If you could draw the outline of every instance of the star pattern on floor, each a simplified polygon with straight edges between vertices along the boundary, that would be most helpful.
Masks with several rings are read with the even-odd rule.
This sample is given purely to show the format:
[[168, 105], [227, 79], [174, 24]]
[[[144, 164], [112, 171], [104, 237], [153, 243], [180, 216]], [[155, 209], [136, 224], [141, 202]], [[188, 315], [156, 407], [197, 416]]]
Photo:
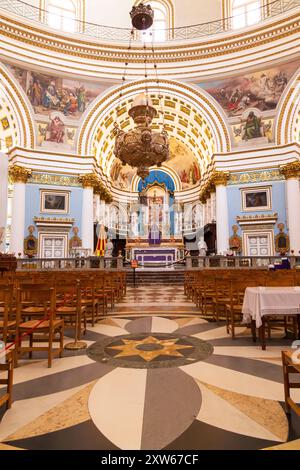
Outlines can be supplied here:
[[[177, 344], [180, 338], [168, 339], [160, 339], [151, 335], [141, 340], [137, 340], [123, 339], [123, 345], [113, 346], [108, 346], [109, 350], [110, 349], [121, 351], [114, 358], [123, 357], [138, 356], [148, 362], [153, 360], [160, 356], [177, 357], [183, 357], [179, 350], [190, 348], [194, 347], [190, 345], [185, 345]], [[149, 349], [146, 348], [148, 345]]]

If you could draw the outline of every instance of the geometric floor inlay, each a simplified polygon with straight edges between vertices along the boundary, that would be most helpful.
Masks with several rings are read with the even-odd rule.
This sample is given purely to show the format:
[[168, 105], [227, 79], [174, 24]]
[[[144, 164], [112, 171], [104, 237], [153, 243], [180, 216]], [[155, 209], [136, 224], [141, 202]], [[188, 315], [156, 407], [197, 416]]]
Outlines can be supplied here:
[[209, 343], [198, 338], [174, 333], [140, 333], [119, 336], [111, 338], [105, 338], [91, 345], [87, 350], [87, 355], [92, 359], [96, 361], [119, 367], [147, 369], [170, 367], [178, 367], [204, 360], [213, 354], [213, 346]]

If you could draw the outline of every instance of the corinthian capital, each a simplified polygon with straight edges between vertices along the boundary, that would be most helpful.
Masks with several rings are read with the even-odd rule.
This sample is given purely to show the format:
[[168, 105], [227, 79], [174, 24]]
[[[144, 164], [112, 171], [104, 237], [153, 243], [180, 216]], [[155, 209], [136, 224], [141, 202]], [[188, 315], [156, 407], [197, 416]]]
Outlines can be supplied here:
[[227, 185], [227, 183], [229, 176], [229, 172], [218, 171], [214, 171], [211, 176], [210, 179], [211, 183], [216, 186], [219, 185]]
[[300, 161], [293, 161], [295, 162], [291, 162], [281, 167], [280, 166], [280, 171], [284, 176], [287, 179], [297, 177], [300, 175]]
[[94, 173], [88, 173], [90, 174], [86, 174], [79, 176], [78, 181], [82, 184], [83, 188], [87, 188], [89, 187], [96, 188], [99, 184], [99, 177]]
[[16, 165], [12, 165], [9, 169], [9, 176], [13, 183], [19, 183], [17, 182], [27, 183], [27, 182], [30, 177], [32, 173], [31, 170], [25, 168], [21, 166]]

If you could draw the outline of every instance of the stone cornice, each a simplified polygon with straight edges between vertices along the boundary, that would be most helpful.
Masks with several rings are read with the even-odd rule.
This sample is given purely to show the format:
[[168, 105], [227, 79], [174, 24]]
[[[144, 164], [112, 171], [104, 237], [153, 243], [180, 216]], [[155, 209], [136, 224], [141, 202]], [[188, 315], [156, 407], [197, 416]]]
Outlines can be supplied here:
[[287, 164], [280, 167], [280, 171], [284, 176], [287, 179], [292, 178], [296, 178], [300, 176], [300, 161], [297, 161], [288, 163]]
[[[191, 43], [168, 43], [164, 46], [157, 46], [155, 50], [155, 59], [157, 63], [170, 65], [158, 67], [162, 75], [165, 69], [169, 70], [168, 75], [172, 75], [170, 68], [174, 63], [174, 77], [176, 73], [176, 63], [185, 62], [183, 68], [194, 67], [206, 58], [214, 62], [218, 61], [220, 70], [226, 66], [220, 64], [220, 59], [225, 61], [237, 54], [234, 60], [239, 61], [243, 51], [249, 62], [251, 54], [257, 54], [268, 49], [270, 57], [275, 54], [274, 49], [280, 39], [281, 49], [285, 38], [300, 35], [300, 16], [299, 9], [293, 9], [294, 14], [289, 16], [282, 16], [281, 19], [276, 18], [254, 28], [239, 32], [226, 32], [209, 39], [205, 38]], [[79, 62], [86, 61], [96, 66], [107, 67], [104, 63], [109, 62], [119, 64], [113, 68], [123, 67], [125, 59], [131, 63], [139, 64], [134, 73], [143, 65], [145, 55], [141, 53], [142, 47], [133, 46], [129, 53], [127, 45], [108, 44], [80, 39], [70, 36], [65, 36], [51, 32], [46, 28], [38, 27], [17, 21], [2, 12], [0, 16], [0, 36], [2, 44], [2, 50], [10, 51], [12, 59], [16, 57], [16, 49], [20, 48], [20, 59], [23, 51], [36, 49], [44, 63], [48, 61], [50, 65], [49, 51], [53, 57], [54, 53], [62, 60], [70, 61], [70, 67], [79, 68]], [[289, 54], [299, 52], [299, 45], [297, 41], [291, 39], [288, 49], [281, 52], [283, 57]], [[15, 51], [12, 53], [12, 41], [14, 45]], [[113, 75], [119, 78], [119, 71]], [[149, 48], [149, 55], [153, 54]], [[266, 56], [265, 52], [261, 58]], [[5, 47], [6, 43], [10, 47]]]
[[9, 176], [12, 182], [15, 183], [20, 183], [18, 182], [26, 183], [30, 177], [32, 172], [29, 170], [21, 166], [15, 165], [9, 167]]

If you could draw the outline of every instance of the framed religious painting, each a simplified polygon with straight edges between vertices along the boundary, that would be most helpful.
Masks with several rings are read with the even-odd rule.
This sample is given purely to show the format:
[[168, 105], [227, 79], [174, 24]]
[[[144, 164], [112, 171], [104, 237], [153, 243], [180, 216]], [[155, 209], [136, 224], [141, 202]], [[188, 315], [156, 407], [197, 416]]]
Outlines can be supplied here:
[[57, 214], [68, 214], [70, 209], [70, 192], [68, 191], [44, 190], [41, 190], [40, 195], [40, 213]]
[[259, 211], [264, 211], [272, 209], [271, 190], [271, 186], [265, 186], [267, 187], [262, 187], [244, 188], [241, 190], [242, 194], [242, 212]]

